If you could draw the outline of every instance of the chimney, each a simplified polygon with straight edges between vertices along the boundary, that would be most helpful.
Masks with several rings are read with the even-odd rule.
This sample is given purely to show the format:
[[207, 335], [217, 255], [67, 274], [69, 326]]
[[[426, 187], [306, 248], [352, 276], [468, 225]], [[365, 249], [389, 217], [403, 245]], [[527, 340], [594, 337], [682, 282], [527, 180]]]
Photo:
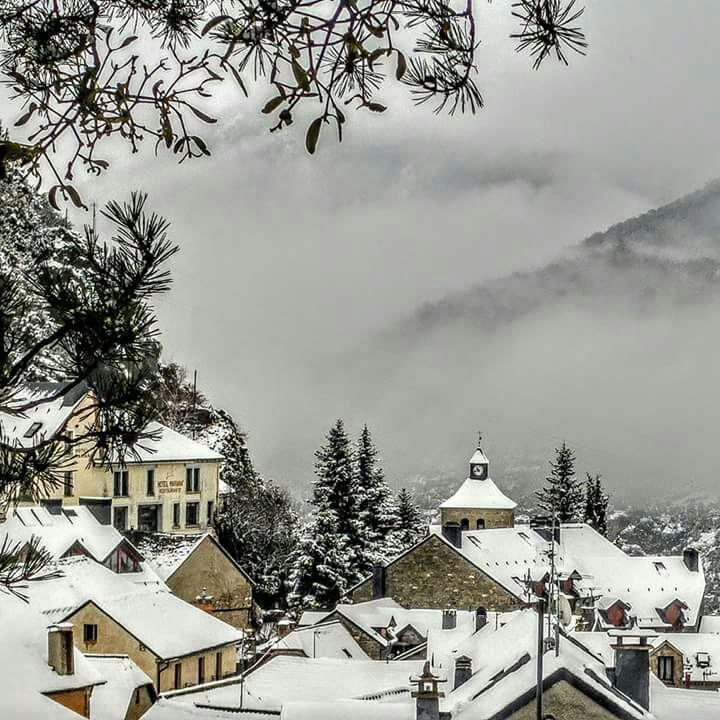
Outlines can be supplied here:
[[456, 611], [452, 609], [446, 609], [442, 611], [442, 630], [451, 629], [455, 629], [457, 624], [457, 620]]
[[409, 679], [411, 683], [418, 686], [410, 695], [416, 699], [416, 720], [440, 720], [439, 699], [445, 696], [438, 689], [438, 684], [446, 680], [440, 680], [438, 676], [434, 676], [430, 670], [430, 662], [425, 662], [422, 674], [418, 677]]
[[462, 547], [462, 532], [459, 523], [449, 522], [442, 526], [442, 534], [452, 545], [458, 548]]
[[[649, 679], [650, 675], [650, 653], [651, 647], [648, 643], [648, 637], [655, 637], [652, 635], [638, 631], [634, 634], [630, 631], [611, 631], [608, 635], [616, 637], [617, 642], [612, 646], [615, 651], [615, 668], [613, 685], [620, 691], [645, 709], [649, 711], [650, 701]], [[635, 638], [638, 642], [626, 642], [631, 638]]]
[[475, 630], [477, 631], [483, 628], [487, 623], [487, 612], [486, 608], [482, 607], [478, 607], [475, 612]]
[[277, 626], [277, 634], [279, 638], [284, 638], [293, 630], [294, 624], [289, 618], [285, 617], [278, 621]]
[[386, 581], [385, 570], [385, 566], [378, 563], [373, 566], [372, 591], [372, 599], [378, 599], [386, 596], [386, 592], [385, 581]]
[[693, 548], [688, 548], [683, 551], [683, 561], [687, 568], [692, 572], [699, 572], [699, 554], [697, 550]]
[[74, 669], [73, 625], [69, 623], [56, 624], [48, 627], [48, 665], [59, 675], [74, 675]]
[[468, 657], [463, 655], [457, 658], [455, 662], [454, 682], [453, 689], [457, 689], [461, 685], [471, 678], [472, 674], [472, 660]]
[[212, 595], [207, 594], [207, 588], [203, 587], [202, 591], [196, 598], [194, 604], [196, 607], [212, 615], [214, 611], [214, 599]]

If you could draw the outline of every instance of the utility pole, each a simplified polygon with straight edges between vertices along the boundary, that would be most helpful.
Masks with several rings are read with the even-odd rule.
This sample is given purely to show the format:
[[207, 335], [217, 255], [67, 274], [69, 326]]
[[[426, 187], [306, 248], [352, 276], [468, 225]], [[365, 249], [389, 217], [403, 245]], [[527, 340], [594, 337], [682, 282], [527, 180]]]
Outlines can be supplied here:
[[536, 688], [536, 720], [543, 720], [543, 665], [544, 643], [544, 600], [540, 598], [537, 604], [538, 619], [537, 632], [537, 665]]

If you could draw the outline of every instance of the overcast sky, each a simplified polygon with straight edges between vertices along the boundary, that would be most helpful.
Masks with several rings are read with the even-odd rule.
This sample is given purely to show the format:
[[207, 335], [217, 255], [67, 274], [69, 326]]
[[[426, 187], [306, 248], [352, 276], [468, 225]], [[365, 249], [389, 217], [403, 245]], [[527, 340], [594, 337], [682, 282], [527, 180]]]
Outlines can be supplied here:
[[[480, 46], [478, 61], [486, 107], [476, 116], [452, 118], [413, 108], [400, 89], [387, 89], [390, 110], [383, 116], [354, 114], [342, 146], [327, 134], [313, 159], [304, 154], [302, 126], [271, 137], [255, 105], [239, 102], [228, 87], [217, 101], [222, 121], [211, 133], [213, 157], [177, 167], [169, 157], [156, 161], [149, 154], [119, 159], [107, 177], [79, 184], [90, 200], [142, 186], [154, 205], [173, 220], [173, 236], [183, 249], [173, 265], [175, 288], [159, 307], [166, 356], [198, 370], [201, 384], [216, 403], [231, 409], [250, 434], [252, 450], [260, 467], [290, 480], [295, 472], [305, 477], [312, 464], [309, 451], [296, 467], [275, 460], [293, 425], [310, 423], [318, 441], [334, 416], [352, 412], [342, 394], [318, 399], [305, 391], [307, 379], [335, 355], [364, 345], [372, 334], [421, 305], [485, 279], [540, 265], [593, 232], [688, 192], [720, 174], [718, 132], [720, 117], [716, 39], [720, 33], [720, 7], [712, 0], [588, 0], [584, 23], [590, 42], [588, 57], [573, 57], [570, 68], [549, 64], [533, 72], [529, 58], [513, 53], [509, 2], [477, 0]], [[323, 413], [307, 412], [320, 402]], [[384, 451], [392, 465], [392, 446]]]

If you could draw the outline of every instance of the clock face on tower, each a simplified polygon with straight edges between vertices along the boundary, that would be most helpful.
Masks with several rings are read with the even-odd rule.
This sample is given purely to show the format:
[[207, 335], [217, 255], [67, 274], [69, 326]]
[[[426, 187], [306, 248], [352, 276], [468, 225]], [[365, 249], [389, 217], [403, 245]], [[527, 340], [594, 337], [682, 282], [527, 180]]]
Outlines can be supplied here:
[[471, 464], [471, 476], [476, 479], [484, 479], [487, 474], [487, 465], [483, 464]]

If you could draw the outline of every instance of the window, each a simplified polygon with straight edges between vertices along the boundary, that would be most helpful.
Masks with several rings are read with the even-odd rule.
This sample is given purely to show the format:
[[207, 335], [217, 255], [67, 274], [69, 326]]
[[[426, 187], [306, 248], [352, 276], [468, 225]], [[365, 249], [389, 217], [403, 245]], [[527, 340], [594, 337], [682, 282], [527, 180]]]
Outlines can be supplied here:
[[73, 494], [73, 485], [72, 472], [67, 470], [64, 474], [63, 491], [64, 497], [71, 497]]
[[114, 487], [114, 497], [128, 497], [129, 474], [129, 470], [118, 470], [113, 473]]
[[658, 678], [664, 682], [669, 683], [674, 682], [674, 662], [675, 658], [671, 656], [658, 656]]
[[211, 524], [213, 520], [214, 506], [214, 502], [212, 501], [208, 501], [207, 506], [207, 520], [208, 524]]
[[97, 624], [83, 624], [83, 639], [84, 643], [88, 644], [97, 643]]
[[149, 496], [155, 496], [155, 469], [148, 469], [146, 479], [146, 494]]
[[199, 502], [187, 502], [186, 505], [186, 526], [195, 526], [199, 524]]
[[136, 705], [140, 703], [140, 688], [136, 688], [134, 695], [134, 702]]
[[479, 529], [485, 529], [485, 520], [482, 518], [478, 518], [476, 522], [476, 528]]
[[215, 676], [217, 680], [222, 678], [222, 652], [216, 652], [215, 657]]
[[461, 531], [465, 531], [469, 530], [469, 522], [468, 518], [462, 518], [460, 523], [461, 527]]
[[176, 663], [174, 667], [174, 688], [179, 690], [182, 686], [182, 667], [181, 663]]
[[173, 528], [180, 528], [180, 503], [173, 503]]
[[198, 659], [198, 684], [203, 684], [205, 681], [205, 658], [201, 656]]
[[196, 493], [200, 491], [200, 468], [196, 466], [192, 467], [186, 467], [186, 492]]

